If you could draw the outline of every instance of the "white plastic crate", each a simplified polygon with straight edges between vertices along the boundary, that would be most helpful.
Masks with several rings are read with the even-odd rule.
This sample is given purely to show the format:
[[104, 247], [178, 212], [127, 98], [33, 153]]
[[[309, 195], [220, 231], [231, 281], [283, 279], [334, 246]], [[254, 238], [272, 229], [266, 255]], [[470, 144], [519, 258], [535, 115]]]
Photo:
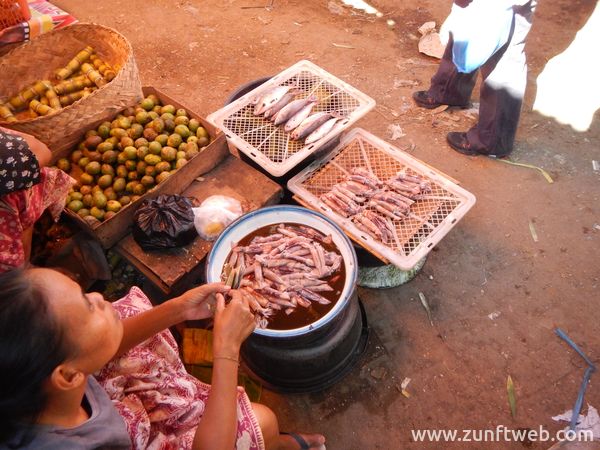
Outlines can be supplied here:
[[[288, 182], [288, 187], [306, 205], [325, 214], [341, 226], [350, 237], [372, 253], [404, 270], [410, 270], [451, 230], [475, 203], [475, 196], [459, 186], [431, 167], [362, 129], [357, 128], [350, 131], [333, 151], [314, 162]], [[397, 238], [394, 242], [386, 244], [356, 227], [351, 219], [336, 213], [319, 199], [321, 195], [331, 190], [334, 184], [342, 182], [353, 167], [366, 167], [381, 180], [386, 180], [405, 168], [409, 174], [418, 174], [431, 182], [431, 192], [427, 193], [427, 199], [417, 201], [411, 206], [409, 217], [401, 221], [393, 220]]]
[[[348, 128], [375, 106], [376, 101], [317, 66], [309, 61], [303, 60], [290, 67], [230, 104], [208, 116], [207, 120], [218, 128], [222, 129], [227, 139], [241, 151], [272, 175], [278, 177], [285, 174], [343, 130]], [[253, 100], [278, 86], [294, 84], [301, 92], [295, 99], [304, 98], [313, 95], [317, 97], [318, 101], [312, 111], [314, 113], [322, 111], [339, 113], [344, 117], [324, 138], [309, 145], [290, 139], [289, 133], [284, 132], [283, 126], [276, 127], [269, 121], [253, 114], [254, 107]]]

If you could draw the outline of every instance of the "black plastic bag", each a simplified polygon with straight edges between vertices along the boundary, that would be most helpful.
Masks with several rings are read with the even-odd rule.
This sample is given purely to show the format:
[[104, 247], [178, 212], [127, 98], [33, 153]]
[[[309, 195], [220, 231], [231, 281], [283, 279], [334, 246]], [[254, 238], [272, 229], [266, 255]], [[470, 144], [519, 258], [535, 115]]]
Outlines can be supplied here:
[[145, 250], [156, 250], [182, 246], [191, 242], [197, 235], [194, 223], [193, 205], [188, 198], [177, 195], [161, 195], [156, 198], [144, 201], [135, 213], [133, 229], [133, 236], [136, 242]]

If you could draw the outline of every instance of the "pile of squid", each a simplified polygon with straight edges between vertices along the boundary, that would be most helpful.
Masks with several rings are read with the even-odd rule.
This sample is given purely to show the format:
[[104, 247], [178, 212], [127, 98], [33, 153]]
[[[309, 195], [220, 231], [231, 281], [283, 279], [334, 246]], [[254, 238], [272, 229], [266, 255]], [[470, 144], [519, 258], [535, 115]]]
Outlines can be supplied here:
[[248, 300], [259, 328], [266, 328], [270, 317], [278, 310], [282, 310], [289, 315], [299, 306], [309, 308], [312, 302], [327, 304], [332, 302], [318, 293], [334, 290], [325, 279], [329, 277], [329, 282], [335, 282], [342, 263], [342, 256], [335, 252], [326, 250], [322, 244], [332, 244], [332, 238], [306, 226], [279, 224], [274, 234], [254, 237], [247, 246], [235, 245], [224, 268], [222, 276], [227, 285], [239, 288]]
[[378, 177], [365, 167], [354, 167], [343, 181], [335, 184], [329, 192], [321, 195], [320, 199], [336, 213], [352, 220], [356, 227], [366, 232], [375, 238], [387, 244], [398, 240], [393, 220], [402, 221], [410, 216], [410, 207], [425, 194], [431, 191], [431, 182], [421, 176], [408, 174], [405, 169], [400, 171], [386, 181], [381, 181]]
[[336, 113], [322, 112], [311, 113], [318, 101], [315, 96], [299, 99], [294, 99], [302, 92], [290, 85], [276, 87], [260, 97], [255, 99], [253, 114], [257, 116], [261, 116], [268, 120], [272, 121], [275, 126], [283, 126], [284, 131], [290, 134], [291, 140], [303, 140], [306, 145], [316, 142], [328, 134], [342, 117]]

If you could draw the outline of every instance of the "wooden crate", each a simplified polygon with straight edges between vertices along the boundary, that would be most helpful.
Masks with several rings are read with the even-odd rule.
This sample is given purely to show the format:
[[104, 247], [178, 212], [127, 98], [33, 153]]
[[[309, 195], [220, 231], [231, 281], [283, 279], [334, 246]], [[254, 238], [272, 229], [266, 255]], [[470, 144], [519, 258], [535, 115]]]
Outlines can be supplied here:
[[[188, 113], [189, 117], [197, 119], [210, 135], [211, 142], [204, 151], [197, 155], [165, 181], [143, 195], [137, 200], [126, 206], [112, 217], [95, 226], [91, 226], [79, 216], [68, 209], [64, 208], [64, 213], [74, 221], [81, 228], [99, 241], [103, 248], [109, 248], [116, 244], [119, 240], [129, 233], [135, 212], [144, 200], [151, 199], [163, 194], [180, 194], [198, 177], [208, 172], [218, 165], [229, 153], [228, 147], [224, 135], [218, 132], [215, 127], [190, 108], [173, 99], [160, 91], [152, 87], [144, 87], [143, 92], [145, 96], [152, 94], [156, 95], [163, 104], [171, 104], [178, 108], [184, 108]], [[59, 159], [67, 156], [76, 149], [72, 148], [53, 153], [53, 163]], [[102, 119], [110, 122], [118, 113]]]

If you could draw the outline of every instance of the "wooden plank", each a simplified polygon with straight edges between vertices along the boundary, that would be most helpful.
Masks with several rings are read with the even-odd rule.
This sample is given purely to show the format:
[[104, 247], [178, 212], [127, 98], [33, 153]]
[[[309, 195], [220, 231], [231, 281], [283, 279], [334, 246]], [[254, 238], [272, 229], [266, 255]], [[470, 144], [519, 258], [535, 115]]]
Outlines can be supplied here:
[[[254, 210], [264, 206], [278, 203], [282, 196], [282, 189], [279, 185], [237, 158], [229, 155], [221, 164], [192, 183], [182, 194], [196, 199], [200, 202], [212, 195], [226, 195], [240, 200], [246, 212]], [[212, 247], [212, 242], [208, 242], [198, 237], [190, 244], [184, 247], [162, 251], [144, 252], [129, 234], [115, 246], [115, 250], [119, 253], [146, 276], [150, 281], [166, 293], [171, 293], [180, 289], [182, 284], [186, 284], [194, 270], [198, 268]]]

